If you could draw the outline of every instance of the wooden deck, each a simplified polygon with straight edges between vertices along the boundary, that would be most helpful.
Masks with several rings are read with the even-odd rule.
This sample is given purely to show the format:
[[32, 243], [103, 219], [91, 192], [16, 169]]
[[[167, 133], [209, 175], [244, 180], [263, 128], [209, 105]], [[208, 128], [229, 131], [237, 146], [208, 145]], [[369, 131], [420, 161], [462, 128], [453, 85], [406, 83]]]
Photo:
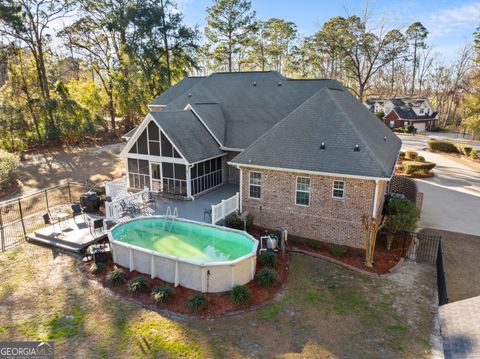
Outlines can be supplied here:
[[[78, 216], [75, 220], [69, 219], [62, 224], [61, 225], [61, 229], [58, 224], [47, 226], [27, 235], [27, 239], [33, 241], [48, 245], [49, 246], [63, 249], [68, 251], [72, 251], [77, 253], [82, 251], [90, 245], [98, 241], [103, 239], [107, 236], [105, 231], [91, 232], [89, 226], [81, 216]], [[88, 216], [94, 218], [93, 214]]]

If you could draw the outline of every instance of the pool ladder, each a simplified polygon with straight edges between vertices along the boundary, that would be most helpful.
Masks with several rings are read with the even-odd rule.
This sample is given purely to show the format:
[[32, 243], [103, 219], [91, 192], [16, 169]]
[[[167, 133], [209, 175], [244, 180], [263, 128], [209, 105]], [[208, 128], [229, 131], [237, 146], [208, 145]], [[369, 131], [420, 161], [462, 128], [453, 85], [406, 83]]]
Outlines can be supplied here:
[[170, 206], [168, 206], [166, 212], [164, 224], [164, 230], [171, 232], [169, 231], [171, 231], [174, 224], [175, 219], [178, 217], [178, 208], [176, 207], [174, 207], [173, 212], [173, 214]]

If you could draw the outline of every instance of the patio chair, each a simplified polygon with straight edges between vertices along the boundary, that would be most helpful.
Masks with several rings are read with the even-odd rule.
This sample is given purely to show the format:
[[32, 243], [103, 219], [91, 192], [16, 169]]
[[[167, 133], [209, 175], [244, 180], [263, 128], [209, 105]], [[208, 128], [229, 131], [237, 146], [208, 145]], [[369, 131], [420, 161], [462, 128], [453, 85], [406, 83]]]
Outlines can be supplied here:
[[131, 204], [127, 204], [124, 200], [120, 200], [119, 205], [121, 209], [121, 211], [120, 215], [123, 216], [130, 214], [130, 215], [134, 216], [134, 215], [137, 211], [136, 207], [135, 206]]
[[99, 229], [100, 230], [102, 235], [104, 232], [104, 222], [103, 218], [99, 218], [101, 219], [96, 219], [91, 221], [89, 226], [90, 232], [91, 233], [93, 237], [95, 237]]
[[150, 207], [151, 203], [156, 210], [156, 201], [153, 197], [152, 193], [150, 192], [144, 192], [142, 195], [142, 197], [144, 208]]
[[72, 204], [71, 203], [72, 216], [74, 221], [77, 216], [81, 215], [85, 222], [85, 214], [84, 210], [80, 204], [76, 203]]
[[47, 227], [47, 225], [51, 225], [53, 228], [54, 231], [55, 229], [55, 225], [58, 224], [59, 228], [63, 235], [63, 231], [58, 220], [57, 223], [51, 215], [50, 212], [45, 212], [47, 213], [44, 213], [42, 217], [43, 217], [44, 223]]
[[208, 217], [209, 215], [211, 221], [212, 216], [212, 209], [204, 208], [203, 216], [204, 218], [204, 222], [207, 215]]

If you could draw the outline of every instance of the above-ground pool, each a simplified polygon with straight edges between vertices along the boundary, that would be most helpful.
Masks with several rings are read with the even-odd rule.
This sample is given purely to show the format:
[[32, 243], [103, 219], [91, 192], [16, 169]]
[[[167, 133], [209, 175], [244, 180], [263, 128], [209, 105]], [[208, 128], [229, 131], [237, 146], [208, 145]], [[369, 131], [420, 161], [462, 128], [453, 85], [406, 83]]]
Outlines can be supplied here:
[[204, 292], [220, 292], [229, 290], [235, 285], [245, 284], [253, 279], [255, 273], [256, 257], [258, 242], [245, 232], [223, 227], [215, 226], [187, 220], [167, 218], [163, 216], [138, 218], [118, 224], [109, 231], [108, 235], [111, 245], [114, 262], [130, 269], [156, 277], [171, 283]]

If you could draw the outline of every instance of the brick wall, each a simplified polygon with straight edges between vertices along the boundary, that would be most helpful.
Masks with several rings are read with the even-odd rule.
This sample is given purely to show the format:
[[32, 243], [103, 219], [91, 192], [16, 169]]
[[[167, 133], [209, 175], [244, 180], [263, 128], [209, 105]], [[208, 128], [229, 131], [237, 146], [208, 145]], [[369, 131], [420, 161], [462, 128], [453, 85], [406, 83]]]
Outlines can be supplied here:
[[389, 112], [384, 118], [384, 122], [389, 128], [390, 126], [390, 121], [394, 121], [394, 127], [392, 128], [396, 128], [403, 127], [404, 123], [403, 122], [394, 111]]
[[[289, 233], [308, 238], [360, 248], [364, 248], [364, 230], [361, 220], [363, 214], [372, 214], [375, 181], [358, 179], [333, 177], [278, 171], [242, 168], [242, 196], [243, 210], [248, 211], [255, 216], [254, 223], [265, 228], [277, 229], [286, 224]], [[296, 176], [310, 177], [310, 205], [306, 207], [295, 204], [296, 187]], [[262, 199], [249, 198], [249, 170], [262, 172]], [[332, 198], [333, 180], [341, 180], [345, 182], [345, 198], [341, 200]], [[379, 193], [379, 199], [383, 198], [383, 193]]]

